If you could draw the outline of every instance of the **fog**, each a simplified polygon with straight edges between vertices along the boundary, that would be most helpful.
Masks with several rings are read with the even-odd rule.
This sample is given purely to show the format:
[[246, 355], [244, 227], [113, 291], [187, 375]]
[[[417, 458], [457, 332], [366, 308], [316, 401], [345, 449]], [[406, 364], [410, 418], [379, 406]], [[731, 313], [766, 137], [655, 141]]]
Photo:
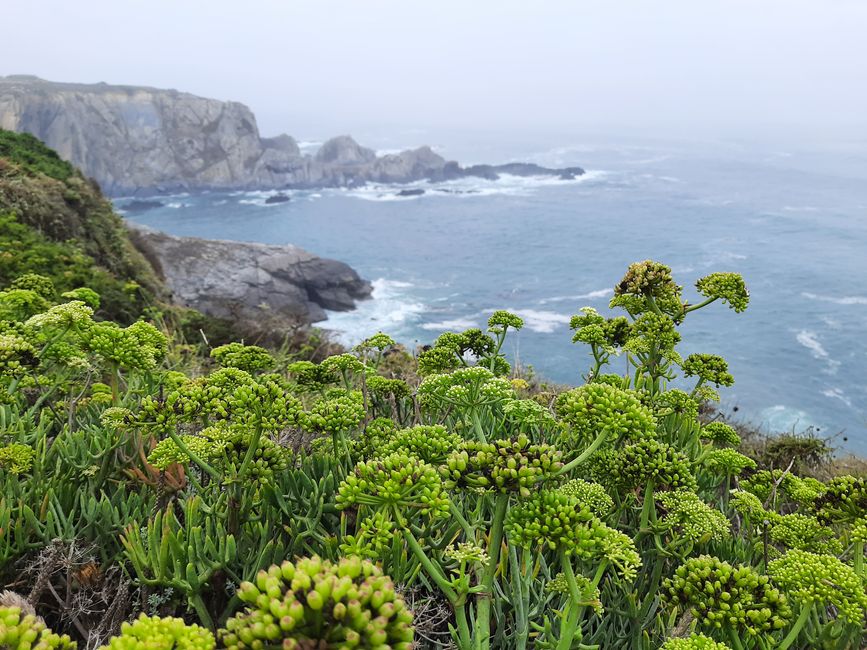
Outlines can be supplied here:
[[284, 131], [303, 137], [381, 128], [482, 130], [518, 133], [603, 131], [709, 137], [720, 135], [751, 137], [778, 133], [864, 138], [867, 122], [867, 3], [862, 0], [772, 0], [550, 1], [334, 1], [118, 0], [47, 1], [3, 0], [4, 35], [0, 42], [0, 74], [30, 73], [52, 80], [150, 85], [243, 102], [254, 108], [265, 136]]

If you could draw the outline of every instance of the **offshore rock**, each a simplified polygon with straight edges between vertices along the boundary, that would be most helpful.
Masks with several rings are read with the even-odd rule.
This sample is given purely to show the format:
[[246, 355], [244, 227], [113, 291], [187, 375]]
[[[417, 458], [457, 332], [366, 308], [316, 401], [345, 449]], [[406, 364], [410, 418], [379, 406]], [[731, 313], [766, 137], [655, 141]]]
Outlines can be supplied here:
[[465, 168], [425, 147], [381, 156], [345, 135], [326, 141], [314, 155], [304, 155], [291, 135], [262, 138], [252, 111], [243, 104], [204, 98], [175, 90], [104, 84], [56, 83], [25, 75], [0, 77], [0, 128], [31, 133], [97, 181], [105, 193], [115, 196], [157, 194], [200, 190], [350, 187], [371, 183], [409, 183], [423, 180], [444, 181], [472, 176], [495, 180], [502, 174], [551, 176], [568, 179], [584, 173], [580, 168], [551, 169], [532, 164], [480, 165]]
[[354, 308], [356, 301], [370, 297], [373, 288], [349, 266], [339, 261], [319, 257], [293, 245], [277, 245], [173, 236], [138, 225], [127, 223], [132, 240], [163, 278], [177, 304], [194, 308], [210, 316], [233, 320], [254, 329], [280, 329], [321, 321], [327, 318], [325, 310], [346, 311]]

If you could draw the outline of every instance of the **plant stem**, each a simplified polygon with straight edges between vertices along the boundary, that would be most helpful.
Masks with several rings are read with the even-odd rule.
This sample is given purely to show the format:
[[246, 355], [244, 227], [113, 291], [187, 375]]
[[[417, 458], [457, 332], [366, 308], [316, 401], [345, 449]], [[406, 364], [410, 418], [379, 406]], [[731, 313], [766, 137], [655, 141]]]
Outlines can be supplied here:
[[606, 441], [609, 432], [607, 428], [604, 428], [599, 434], [592, 444], [577, 457], [565, 465], [559, 470], [558, 475], [561, 475], [567, 473], [580, 465], [584, 462]]
[[813, 608], [812, 604], [802, 607], [801, 611], [796, 621], [787, 636], [786, 636], [776, 650], [785, 650], [791, 646], [796, 640], [810, 615]]
[[203, 460], [185, 444], [173, 429], [169, 428], [167, 432], [169, 436], [182, 452], [185, 454], [214, 480], [219, 481], [220, 476], [216, 470]]
[[509, 493], [499, 493], [496, 498], [495, 507], [491, 528], [488, 549], [489, 561], [488, 565], [483, 573], [481, 582], [482, 592], [478, 594], [474, 632], [476, 633], [475, 646], [478, 650], [487, 650], [490, 646], [490, 614], [494, 577], [498, 566], [503, 534], [503, 526], [509, 500]]

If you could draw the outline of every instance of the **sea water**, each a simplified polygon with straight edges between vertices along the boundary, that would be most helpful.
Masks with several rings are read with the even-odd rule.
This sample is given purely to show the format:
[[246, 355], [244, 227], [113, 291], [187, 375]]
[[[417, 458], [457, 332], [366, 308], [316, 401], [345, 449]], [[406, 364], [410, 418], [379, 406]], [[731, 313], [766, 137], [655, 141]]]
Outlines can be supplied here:
[[[553, 382], [578, 383], [588, 367], [587, 349], [571, 342], [570, 316], [586, 305], [606, 313], [613, 287], [631, 262], [650, 258], [667, 263], [694, 302], [694, 280], [713, 271], [735, 271], [744, 275], [751, 293], [750, 309], [739, 315], [718, 302], [687, 317], [680, 353], [703, 352], [724, 355], [736, 379], [734, 387], [722, 390], [725, 409], [737, 407], [740, 417], [770, 431], [817, 429], [823, 434], [840, 434], [835, 443], [857, 452], [867, 448], [867, 146], [814, 148], [735, 144], [620, 143], [580, 141], [549, 146], [473, 147], [464, 141], [442, 150], [467, 162], [521, 160], [556, 166], [582, 165], [588, 174], [574, 181], [540, 178], [465, 179], [447, 183], [415, 183], [408, 187], [426, 190], [421, 196], [400, 197], [396, 186], [289, 192], [289, 203], [266, 204], [270, 192], [208, 193], [162, 197], [163, 207], [126, 217], [172, 234], [298, 245], [320, 255], [345, 261], [374, 283], [373, 297], [352, 312], [332, 313], [323, 325], [349, 344], [382, 329], [410, 347], [431, 342], [442, 331], [484, 326], [491, 311], [502, 308], [516, 312], [526, 320], [524, 330], [510, 337], [507, 354]], [[613, 370], [620, 371], [625, 363], [618, 358]]]

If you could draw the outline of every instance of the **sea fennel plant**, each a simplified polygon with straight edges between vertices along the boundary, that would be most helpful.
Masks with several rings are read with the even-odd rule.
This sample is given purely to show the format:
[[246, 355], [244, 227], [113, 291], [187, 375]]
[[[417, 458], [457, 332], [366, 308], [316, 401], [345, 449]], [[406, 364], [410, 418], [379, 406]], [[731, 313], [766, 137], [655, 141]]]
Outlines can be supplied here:
[[[613, 293], [610, 316], [585, 307], [572, 320], [573, 340], [589, 350], [584, 385], [540, 392], [513, 372], [503, 351], [524, 322], [506, 311], [493, 312], [486, 331], [446, 332], [415, 356], [382, 332], [320, 362], [236, 342], [202, 350], [175, 341], [158, 320], [121, 327], [98, 319], [99, 296], [85, 287], [58, 296], [43, 278], [28, 276], [0, 292], [0, 584], [19, 591], [10, 610], [0, 592], [0, 638], [49, 647], [167, 648], [456, 648], [467, 650], [547, 648], [680, 649], [861, 648], [864, 637], [867, 494], [863, 477], [839, 477], [823, 482], [780, 469], [761, 469], [739, 450], [740, 438], [729, 424], [699, 415], [734, 380], [724, 359], [710, 352], [680, 356], [680, 324], [716, 301], [740, 313], [750, 299], [740, 275], [718, 272], [698, 280], [693, 301], [665, 265], [649, 260], [631, 265]], [[33, 604], [45, 622], [19, 612]]]

